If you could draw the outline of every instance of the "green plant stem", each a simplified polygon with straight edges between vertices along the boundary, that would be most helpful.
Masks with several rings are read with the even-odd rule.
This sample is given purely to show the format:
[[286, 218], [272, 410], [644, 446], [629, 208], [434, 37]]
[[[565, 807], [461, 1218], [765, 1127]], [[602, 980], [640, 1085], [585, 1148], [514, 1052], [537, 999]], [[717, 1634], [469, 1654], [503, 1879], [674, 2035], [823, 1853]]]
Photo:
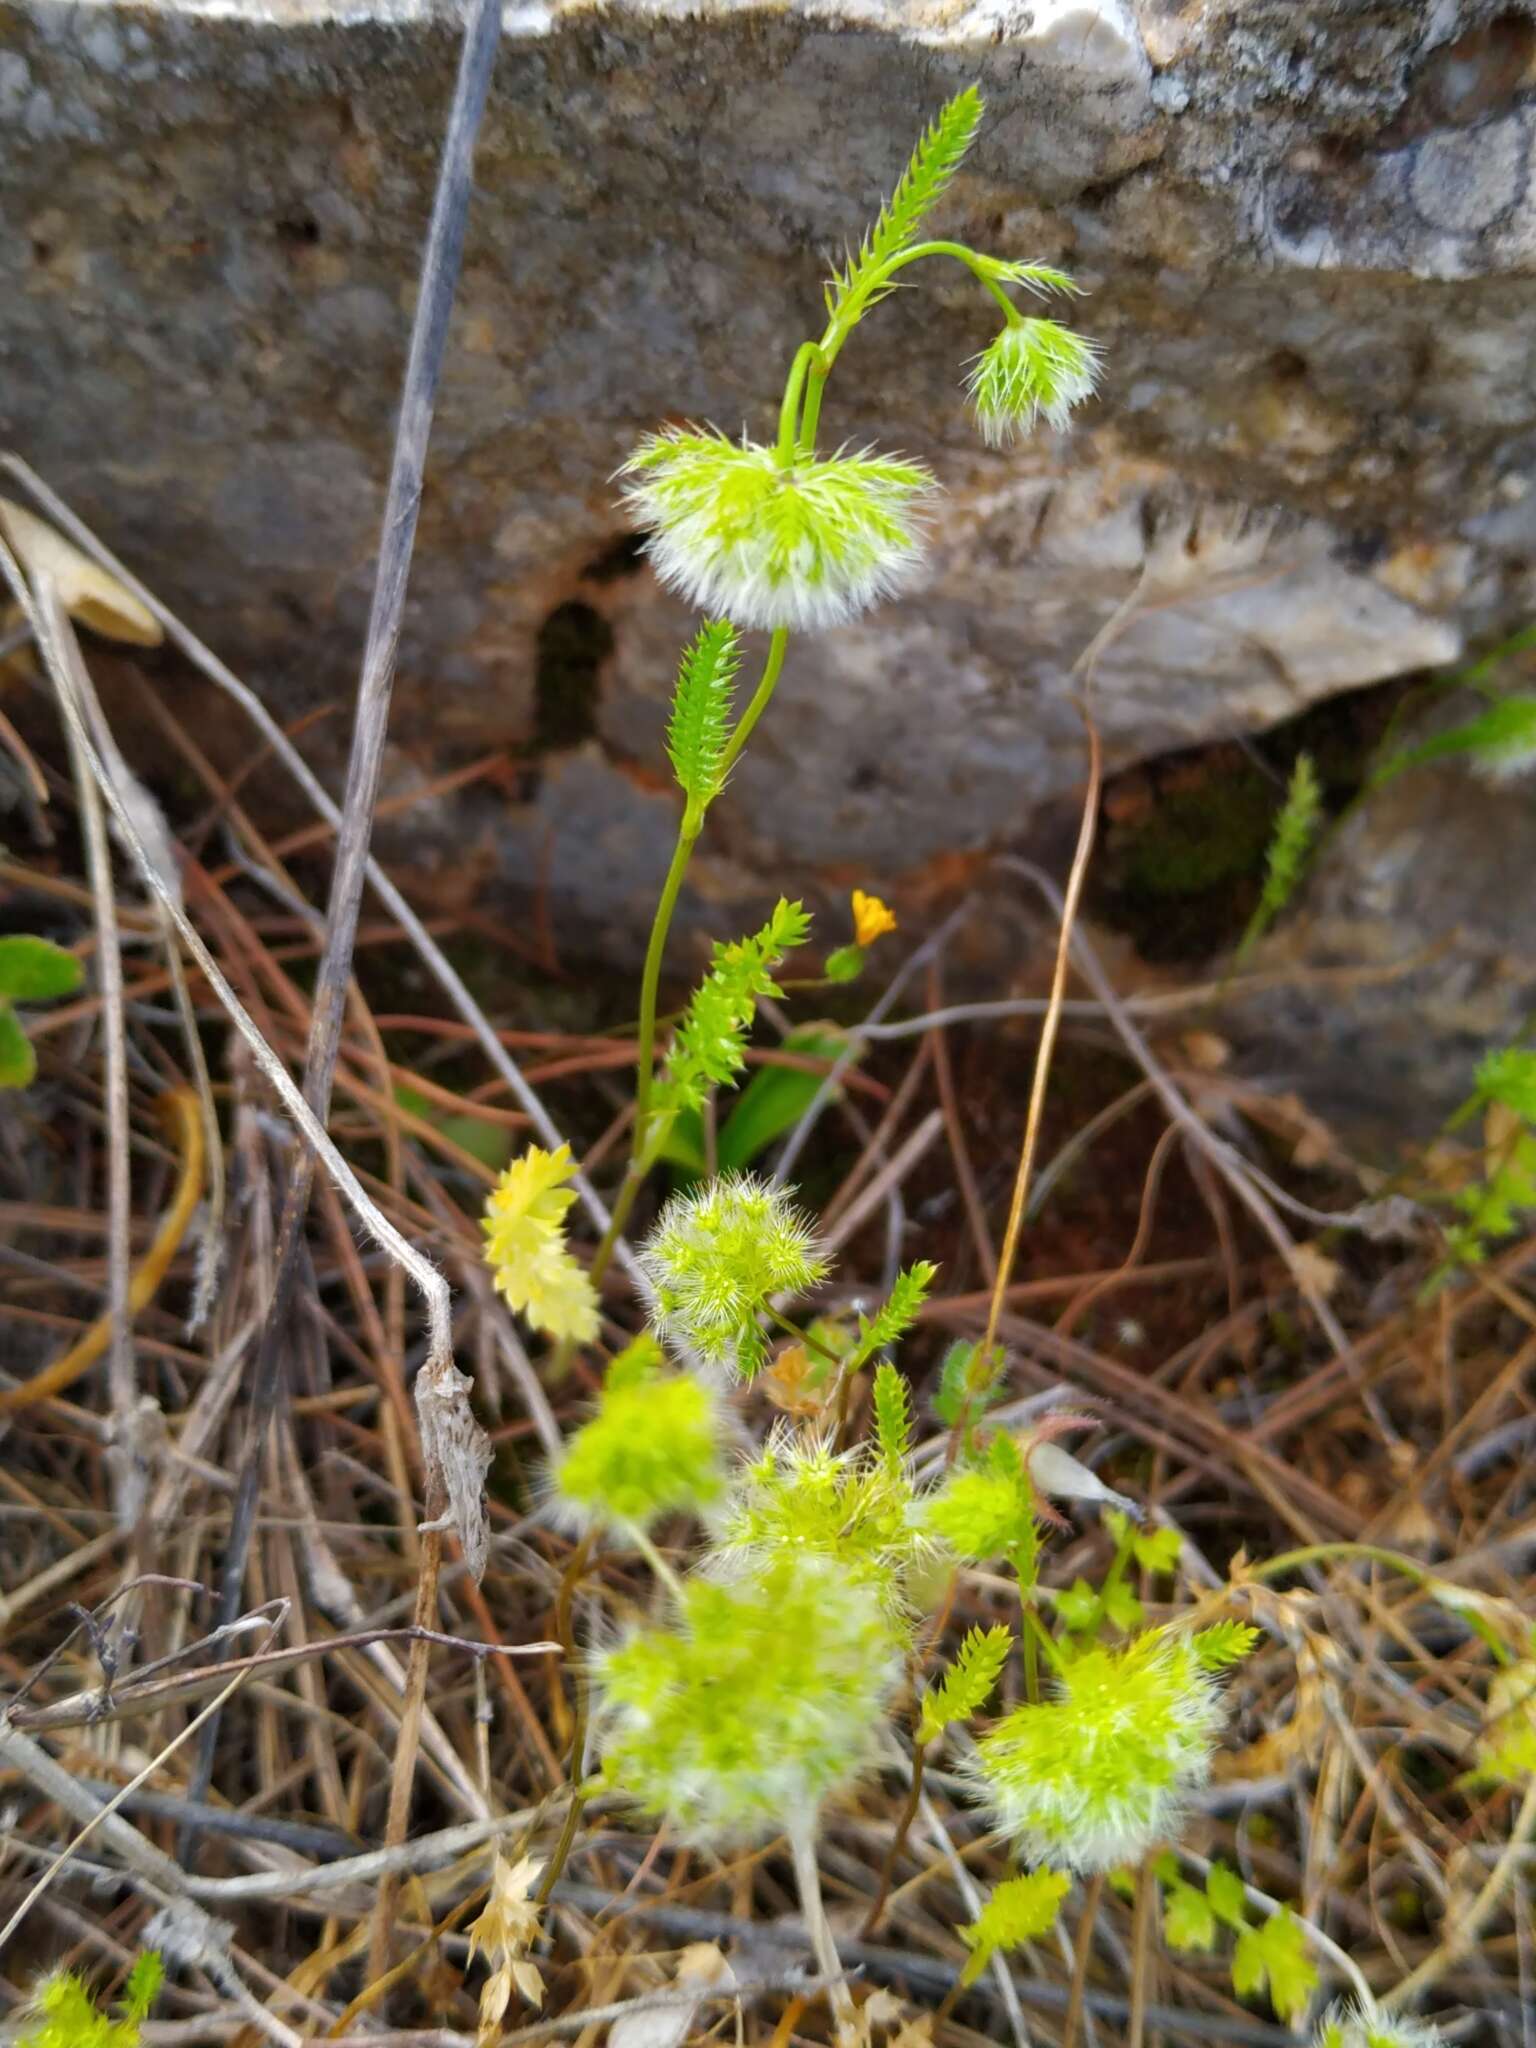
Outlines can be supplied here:
[[761, 678], [726, 747], [720, 771], [722, 783], [742, 751], [771, 699], [783, 667], [789, 634], [788, 628], [780, 627], [773, 630]]
[[777, 447], [778, 458], [786, 468], [792, 462], [796, 449], [799, 409], [807, 375], [820, 353], [817, 342], [806, 341], [797, 351], [787, 378], [781, 406]]
[[1435, 1574], [1413, 1559], [1388, 1549], [1360, 1542], [1340, 1541], [1309, 1545], [1278, 1554], [1249, 1569], [1246, 1576], [1257, 1581], [1266, 1581], [1307, 1564], [1348, 1558], [1374, 1562], [1403, 1574], [1423, 1586], [1434, 1583]]
[[1032, 1641], [1044, 1654], [1048, 1666], [1058, 1677], [1062, 1675], [1064, 1667], [1061, 1655], [1054, 1640], [1046, 1629], [1032, 1606], [1026, 1602], [1021, 1604], [1023, 1623], [1023, 1638], [1027, 1649]]
[[627, 1532], [632, 1543], [659, 1581], [665, 1585], [674, 1600], [681, 1606], [684, 1596], [684, 1588], [677, 1575], [666, 1561], [644, 1530], [637, 1526], [631, 1526]]
[[[637, 1073], [635, 1111], [630, 1160], [610, 1224], [594, 1255], [590, 1271], [594, 1285], [600, 1282], [643, 1179], [655, 1161], [656, 1133], [652, 1130], [650, 1112], [654, 1081], [658, 993], [667, 940], [681, 890], [703, 824], [704, 806], [688, 803], [654, 916], [643, 969], [637, 1035]], [[782, 670], [788, 638], [787, 628], [773, 632], [760, 681], [726, 748], [721, 765], [722, 784], [769, 702]]]

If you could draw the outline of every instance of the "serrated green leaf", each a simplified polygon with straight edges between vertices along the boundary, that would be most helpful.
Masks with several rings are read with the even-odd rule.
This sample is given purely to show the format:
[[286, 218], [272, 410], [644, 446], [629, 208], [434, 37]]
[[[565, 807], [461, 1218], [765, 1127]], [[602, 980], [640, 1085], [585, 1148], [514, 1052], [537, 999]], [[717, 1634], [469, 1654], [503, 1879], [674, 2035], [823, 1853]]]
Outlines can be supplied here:
[[906, 1381], [893, 1365], [884, 1361], [875, 1372], [872, 1395], [875, 1424], [875, 1436], [882, 1460], [890, 1472], [899, 1473], [902, 1469], [910, 1447], [912, 1420], [910, 1397]]
[[974, 1983], [995, 1954], [1041, 1937], [1052, 1929], [1071, 1883], [1069, 1876], [1042, 1868], [998, 1884], [975, 1922], [958, 1930], [972, 1952], [962, 1971], [962, 1983]]
[[712, 1089], [732, 1083], [745, 1064], [745, 1046], [760, 997], [779, 993], [772, 973], [785, 953], [805, 942], [811, 920], [801, 904], [781, 898], [761, 930], [741, 940], [716, 944], [710, 969], [688, 1005], [667, 1053], [663, 1073], [653, 1089], [652, 1126], [645, 1139], [648, 1160], [657, 1158], [673, 1121], [684, 1110], [700, 1111]]
[[137, 1957], [125, 1984], [122, 2003], [126, 2018], [137, 2023], [146, 2018], [163, 1984], [164, 1968], [159, 1951], [146, 1950]]
[[896, 1342], [915, 1320], [937, 1274], [937, 1265], [921, 1259], [898, 1275], [887, 1300], [871, 1319], [860, 1316], [859, 1335], [848, 1362], [848, 1371], [857, 1371], [881, 1350]]
[[878, 294], [877, 273], [890, 259], [911, 243], [921, 222], [944, 193], [973, 139], [983, 113], [983, 101], [973, 85], [951, 99], [926, 131], [873, 228], [866, 234], [858, 256], [830, 281], [826, 296], [829, 313], [834, 317], [857, 301], [871, 302]]
[[1288, 2023], [1299, 2019], [1319, 1981], [1318, 1973], [1307, 1950], [1304, 1929], [1288, 1907], [1283, 1906], [1262, 1923], [1243, 1932], [1235, 1948], [1232, 1963], [1232, 1984], [1240, 1996], [1253, 1996], [1267, 1990], [1272, 2008]]
[[1209, 1952], [1215, 1945], [1217, 1934], [1217, 1920], [1205, 1893], [1188, 1883], [1179, 1881], [1169, 1886], [1163, 1904], [1164, 1937], [1169, 1947], [1180, 1952]]
[[1246, 1894], [1242, 1879], [1220, 1860], [1212, 1862], [1206, 1880], [1206, 1894], [1212, 1909], [1219, 1919], [1234, 1929], [1243, 1929], [1246, 1925]]
[[1475, 1086], [1479, 1102], [1484, 1105], [1495, 1101], [1512, 1110], [1526, 1123], [1536, 1125], [1536, 1052], [1522, 1047], [1506, 1047], [1486, 1055], [1477, 1068]]
[[1137, 1531], [1132, 1538], [1132, 1551], [1138, 1563], [1146, 1570], [1156, 1573], [1170, 1573], [1176, 1568], [1182, 1548], [1183, 1540], [1179, 1531], [1171, 1527], [1163, 1526], [1149, 1531]]
[[1008, 1628], [998, 1625], [985, 1630], [971, 1629], [941, 1681], [923, 1695], [917, 1740], [931, 1744], [948, 1725], [971, 1718], [988, 1699], [1012, 1647], [1012, 1637]]
[[728, 740], [734, 681], [740, 659], [739, 641], [732, 625], [726, 621], [707, 621], [681, 657], [666, 740], [667, 752], [681, 789], [692, 804], [705, 808], [719, 792], [724, 780], [723, 764]]
[[35, 1052], [19, 1021], [7, 1002], [0, 1002], [0, 1088], [25, 1088], [35, 1078], [37, 1064]]
[[15, 1002], [33, 1002], [53, 1000], [76, 991], [84, 978], [81, 963], [74, 954], [44, 938], [24, 934], [0, 936], [0, 996]]
[[1249, 1653], [1259, 1639], [1260, 1631], [1251, 1625], [1233, 1620], [1228, 1620], [1213, 1625], [1196, 1633], [1191, 1642], [1201, 1665], [1210, 1670], [1221, 1669], [1239, 1661]]
[[1101, 1597], [1104, 1613], [1114, 1626], [1127, 1632], [1138, 1629], [1145, 1620], [1145, 1610], [1142, 1603], [1131, 1587], [1122, 1581], [1107, 1582], [1102, 1590]]

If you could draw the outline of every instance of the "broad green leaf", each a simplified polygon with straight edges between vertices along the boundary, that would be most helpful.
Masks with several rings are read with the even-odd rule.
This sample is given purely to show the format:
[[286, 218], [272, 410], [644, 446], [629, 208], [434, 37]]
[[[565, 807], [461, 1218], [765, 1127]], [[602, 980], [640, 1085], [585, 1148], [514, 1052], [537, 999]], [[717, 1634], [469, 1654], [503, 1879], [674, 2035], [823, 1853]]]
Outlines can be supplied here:
[[1103, 1613], [1103, 1604], [1098, 1595], [1084, 1578], [1078, 1577], [1071, 1587], [1057, 1592], [1054, 1599], [1055, 1611], [1067, 1628], [1075, 1632], [1085, 1632], [1097, 1627]]
[[[765, 1065], [756, 1070], [719, 1133], [718, 1150], [720, 1168], [727, 1171], [745, 1169], [769, 1146], [798, 1124], [823, 1083], [824, 1075], [778, 1065]], [[835, 1030], [812, 1026], [791, 1033], [783, 1043], [783, 1051], [818, 1060], [835, 1061], [848, 1048], [845, 1035]]]
[[1139, 1628], [1145, 1620], [1145, 1611], [1142, 1603], [1131, 1587], [1123, 1581], [1105, 1584], [1101, 1596], [1104, 1613], [1117, 1628], [1128, 1632]]
[[1169, 1947], [1181, 1952], [1208, 1952], [1214, 1947], [1217, 1935], [1217, 1920], [1205, 1893], [1188, 1883], [1177, 1881], [1169, 1886], [1163, 1905], [1164, 1936]]
[[0, 937], [0, 996], [15, 1002], [48, 1001], [73, 993], [80, 987], [83, 976], [82, 964], [74, 954], [42, 937], [18, 935]]
[[1236, 1930], [1246, 1927], [1246, 1896], [1243, 1882], [1237, 1874], [1220, 1861], [1213, 1861], [1207, 1876], [1206, 1892], [1210, 1905], [1218, 1918]]
[[36, 1074], [36, 1054], [9, 1003], [0, 1002], [0, 1088], [23, 1088], [30, 1084]]
[[1301, 2017], [1318, 1982], [1318, 1973], [1308, 1953], [1303, 1928], [1288, 1907], [1282, 1907], [1260, 1925], [1245, 1930], [1238, 1940], [1232, 1960], [1232, 1983], [1239, 1995], [1252, 1996], [1267, 1989], [1271, 2006], [1280, 2017], [1290, 2023]]
[[1132, 1540], [1132, 1549], [1137, 1562], [1146, 1570], [1159, 1573], [1170, 1573], [1176, 1568], [1182, 1546], [1182, 1537], [1178, 1529], [1164, 1526], [1152, 1530], [1136, 1532]]

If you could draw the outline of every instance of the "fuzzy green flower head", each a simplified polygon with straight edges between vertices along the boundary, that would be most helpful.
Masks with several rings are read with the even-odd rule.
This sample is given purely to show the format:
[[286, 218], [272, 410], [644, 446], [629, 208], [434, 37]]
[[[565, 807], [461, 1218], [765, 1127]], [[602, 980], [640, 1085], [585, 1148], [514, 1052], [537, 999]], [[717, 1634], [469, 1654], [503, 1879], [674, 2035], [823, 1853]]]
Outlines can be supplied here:
[[1035, 1493], [1015, 1441], [1003, 1432], [990, 1443], [983, 1464], [955, 1472], [926, 1505], [925, 1524], [930, 1534], [961, 1560], [984, 1564], [1001, 1557], [1011, 1562], [1023, 1577], [1030, 1571], [1039, 1548]]
[[714, 430], [669, 429], [644, 438], [621, 469], [627, 510], [651, 535], [646, 547], [661, 582], [710, 616], [728, 619], [741, 628], [820, 630], [847, 623], [900, 587], [923, 556], [923, 516], [937, 487], [923, 465], [869, 451], [823, 457], [802, 454], [786, 466], [773, 448], [744, 440], [738, 445]]
[[834, 1563], [848, 1580], [871, 1591], [894, 1624], [905, 1620], [907, 1577], [931, 1547], [921, 1527], [911, 1484], [903, 1468], [894, 1468], [868, 1445], [840, 1455], [823, 1443], [783, 1433], [771, 1437], [761, 1456], [744, 1466], [729, 1501], [717, 1540], [723, 1553], [770, 1560], [813, 1556]]
[[691, 1375], [658, 1373], [635, 1377], [623, 1372], [604, 1386], [595, 1415], [572, 1437], [551, 1473], [552, 1494], [560, 1519], [575, 1527], [647, 1528], [667, 1514], [682, 1512], [701, 1514], [718, 1503], [725, 1485], [721, 1448], [722, 1424], [717, 1395]]
[[639, 1256], [650, 1299], [652, 1326], [660, 1337], [706, 1364], [752, 1376], [764, 1362], [766, 1347], [758, 1320], [771, 1296], [800, 1292], [817, 1284], [827, 1270], [811, 1227], [785, 1191], [747, 1174], [723, 1176], [703, 1187], [672, 1196]]
[[1018, 436], [1032, 431], [1042, 413], [1057, 431], [1064, 429], [1074, 408], [1092, 395], [1097, 381], [1099, 356], [1095, 343], [1079, 333], [1047, 318], [1026, 318], [1005, 326], [986, 350], [973, 360], [965, 383], [982, 437], [990, 446], [1004, 446]]
[[1060, 1675], [1053, 1701], [1018, 1708], [979, 1740], [972, 1769], [983, 1798], [1027, 1858], [1091, 1874], [1134, 1863], [1177, 1825], [1189, 1797], [1208, 1779], [1213, 1736], [1223, 1716], [1218, 1693], [1193, 1644], [1152, 1630], [1121, 1649], [1089, 1648], [1071, 1660]]
[[98, 2006], [82, 1979], [71, 1971], [58, 1971], [41, 1982], [28, 2005], [30, 2022], [19, 2037], [18, 2048], [138, 2048], [142, 2025], [157, 1997], [164, 1975], [160, 1954], [152, 1950], [141, 1953], [130, 1972], [117, 2016]]
[[604, 1778], [609, 1787], [701, 1843], [748, 1840], [780, 1829], [811, 1825], [823, 1800], [849, 1784], [867, 1766], [901, 1663], [876, 1599], [829, 1563], [785, 1556], [741, 1582], [691, 1581], [684, 1589], [677, 1628], [644, 1630], [599, 1660], [595, 1672]]
[[1333, 2005], [1325, 2015], [1314, 2038], [1314, 2048], [1441, 2048], [1445, 2038], [1440, 2029], [1431, 2024], [1384, 2011], [1372, 2004], [1352, 2002]]

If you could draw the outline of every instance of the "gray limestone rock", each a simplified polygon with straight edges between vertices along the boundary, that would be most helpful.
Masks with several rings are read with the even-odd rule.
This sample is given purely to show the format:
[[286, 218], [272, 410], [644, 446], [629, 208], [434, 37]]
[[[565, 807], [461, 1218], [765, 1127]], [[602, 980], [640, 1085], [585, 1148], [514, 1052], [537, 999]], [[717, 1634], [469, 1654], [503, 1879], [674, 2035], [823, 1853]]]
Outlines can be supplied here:
[[[1454, 659], [1466, 641], [1531, 611], [1536, 459], [1536, 11], [1504, 0], [711, 0], [519, 5], [508, 6], [425, 502], [392, 731], [397, 792], [495, 749], [531, 765], [518, 783], [425, 800], [385, 842], [432, 902], [476, 892], [511, 916], [541, 888], [565, 931], [621, 955], [637, 948], [675, 815], [658, 746], [672, 666], [690, 620], [639, 563], [608, 479], [639, 433], [672, 416], [765, 433], [793, 345], [818, 322], [821, 278], [869, 217], [926, 118], [962, 82], [982, 82], [988, 121], [943, 213], [943, 231], [1071, 268], [1090, 291], [1079, 316], [1106, 348], [1103, 394], [1072, 433], [993, 453], [975, 443], [957, 391], [961, 366], [991, 335], [987, 305], [951, 274], [889, 301], [851, 347], [828, 398], [827, 437], [900, 447], [932, 463], [947, 491], [921, 581], [860, 625], [793, 647], [782, 696], [719, 810], [684, 910], [694, 925], [729, 930], [774, 890], [864, 879], [895, 894], [934, 863], [1003, 844], [1082, 776], [1073, 663], [1136, 588], [1143, 608], [1100, 661], [1093, 696], [1112, 764], [1264, 727], [1333, 692]], [[413, 286], [457, 45], [449, 0], [0, 0], [0, 430], [286, 715], [347, 695], [355, 669]], [[305, 743], [334, 776], [346, 720], [330, 718]], [[212, 697], [180, 707], [211, 744], [229, 723]]]

